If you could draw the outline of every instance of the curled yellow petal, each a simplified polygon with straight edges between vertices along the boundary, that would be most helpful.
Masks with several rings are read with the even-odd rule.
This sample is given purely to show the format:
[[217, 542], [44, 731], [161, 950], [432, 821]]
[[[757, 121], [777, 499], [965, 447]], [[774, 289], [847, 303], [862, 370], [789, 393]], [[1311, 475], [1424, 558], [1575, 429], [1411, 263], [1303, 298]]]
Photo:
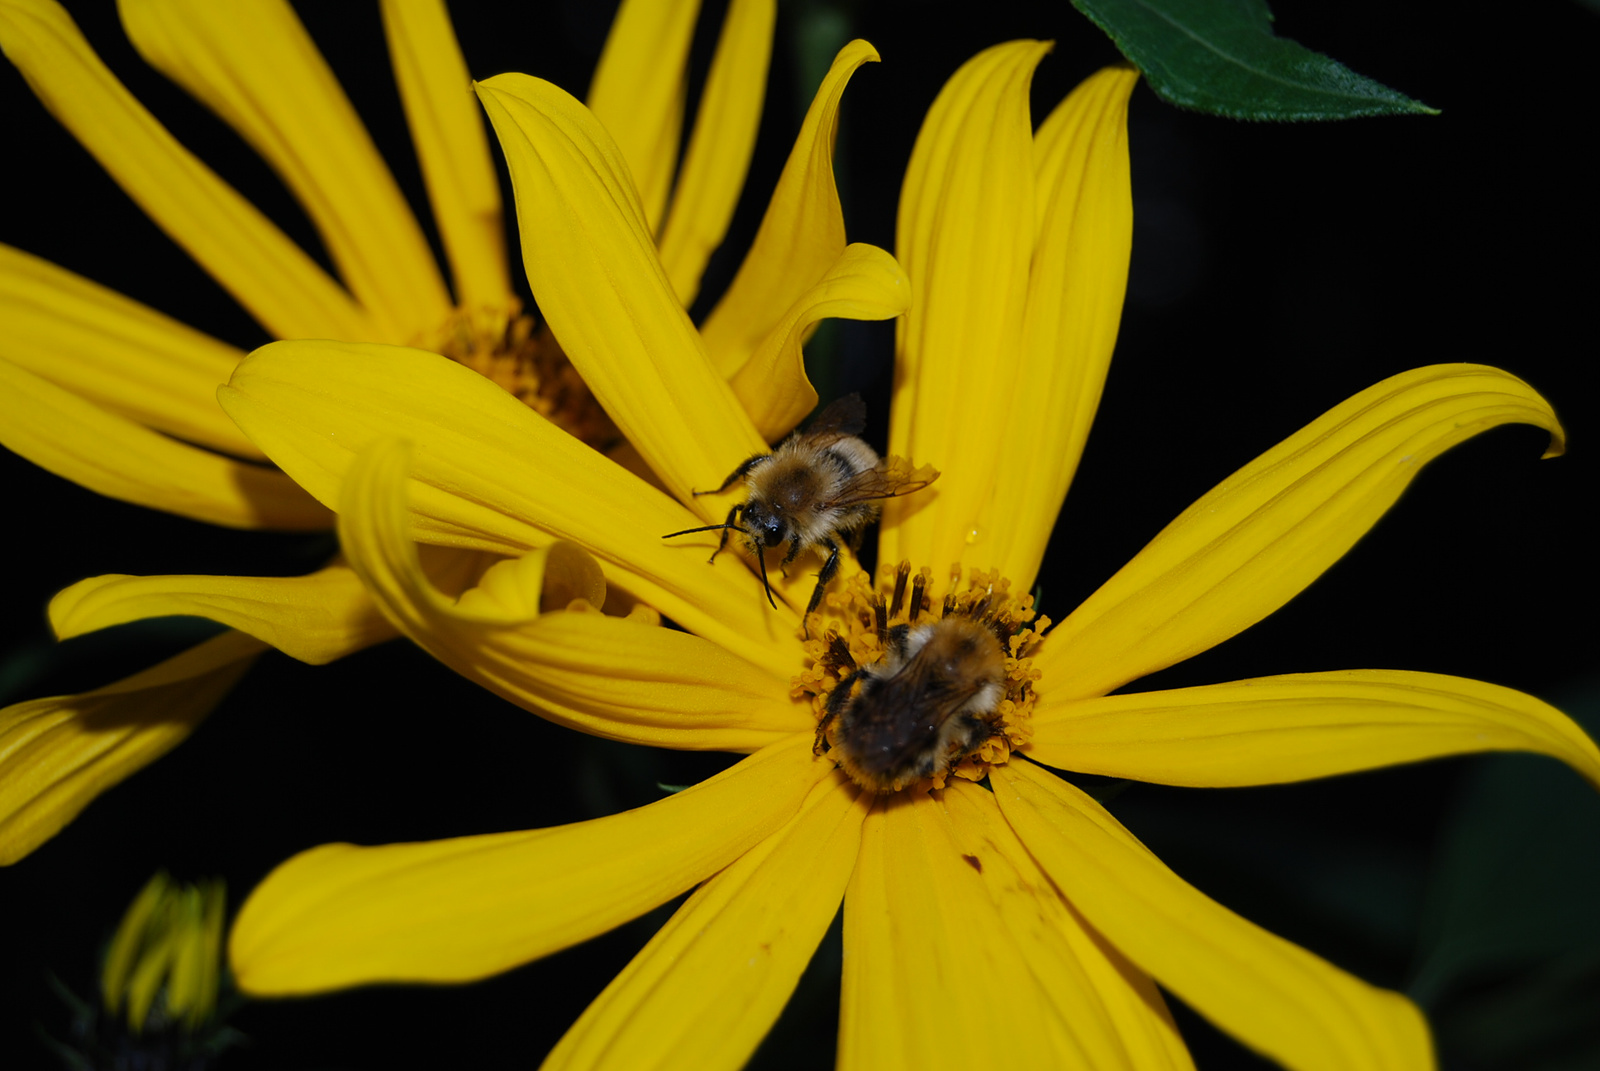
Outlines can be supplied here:
[[729, 382], [764, 440], [776, 441], [793, 429], [816, 405], [819, 397], [805, 374], [802, 345], [816, 324], [824, 318], [879, 320], [898, 316], [907, 309], [911, 290], [904, 273], [890, 254], [874, 246], [859, 243], [850, 245], [817, 284], [800, 296]]
[[242, 906], [229, 938], [230, 963], [241, 990], [257, 996], [310, 993], [373, 982], [413, 981], [456, 982], [485, 977], [588, 939], [662, 903], [731, 863], [784, 825], [831, 766], [812, 757], [809, 737], [770, 746], [705, 782], [642, 808], [599, 819], [546, 829], [366, 848], [345, 844], [327, 844], [295, 856], [268, 875]]
[[724, 237], [744, 184], [756, 138], [763, 103], [776, 16], [776, 0], [731, 0], [703, 91], [682, 168], [658, 242], [662, 264], [683, 306], [690, 307], [696, 298], [707, 262]]
[[0, 245], [0, 320], [7, 326], [0, 336], [0, 357], [103, 407], [159, 431], [244, 458], [260, 458], [260, 453], [216, 405], [215, 389], [226, 380], [244, 353], [139, 303], [48, 262], [8, 246]]
[[230, 632], [207, 641], [152, 668], [118, 682], [85, 694], [24, 701], [0, 710], [0, 866], [16, 862], [59, 831], [100, 794], [179, 744], [236, 682], [265, 645], [240, 633]]
[[777, 1018], [838, 909], [857, 856], [863, 814], [870, 802], [849, 779], [836, 775], [816, 786], [800, 811], [783, 830], [771, 836], [700, 887], [584, 1013], [545, 1060], [543, 1071], [613, 1068], [622, 1071], [673, 1064], [662, 1053], [683, 1053], [683, 1063], [705, 1071], [742, 1068]]
[[[809, 710], [788, 697], [788, 683], [700, 638], [650, 624], [588, 612], [564, 612], [575, 589], [594, 610], [605, 604], [605, 586], [597, 565], [574, 544], [559, 542], [491, 568], [480, 583], [453, 602], [437, 592], [424, 574], [411, 541], [405, 500], [410, 450], [393, 440], [376, 444], [356, 459], [345, 479], [340, 508], [340, 537], [348, 557], [394, 626], [452, 669], [516, 704], [572, 728], [630, 742], [682, 748], [753, 751], [777, 739], [807, 732], [812, 726]], [[547, 575], [566, 573], [565, 591], [554, 600], [545, 583]]]
[[936, 488], [885, 502], [879, 560], [966, 564], [989, 569], [999, 564], [997, 530], [1013, 519], [995, 514], [994, 491], [999, 469], [1015, 451], [1009, 405], [1019, 389], [1020, 348], [1035, 232], [1034, 154], [1028, 97], [1033, 71], [1051, 46], [1046, 42], [1018, 41], [991, 47], [964, 64], [944, 87], [923, 122], [903, 184], [897, 222], [897, 258], [912, 282], [912, 312], [898, 324], [895, 392], [891, 404], [889, 453], [936, 466], [944, 475]]
[[208, 0], [120, 0], [119, 9], [127, 34], [144, 59], [217, 113], [265, 158], [305, 208], [349, 289], [374, 316], [379, 333], [366, 338], [401, 343], [442, 323], [451, 303], [420, 227], [352, 105], [286, 0], [258, 0], [245, 4], [217, 4]]
[[[786, 604], [771, 610], [747, 561], [733, 550], [708, 565], [706, 536], [665, 541], [663, 535], [696, 525], [697, 519], [673, 500], [550, 423], [483, 377], [437, 354], [397, 347], [321, 342], [283, 342], [264, 347], [245, 359], [218, 397], [224, 408], [271, 458], [320, 501], [336, 507], [343, 479], [355, 455], [382, 438], [399, 438], [415, 444], [409, 499], [413, 539], [516, 557], [558, 539], [574, 541], [600, 560], [609, 584], [624, 589], [684, 627], [783, 680], [796, 673], [798, 614]], [[792, 582], [802, 587], [807, 580], [796, 570]]]
[[996, 527], [995, 561], [1021, 590], [1031, 587], [1085, 444], [1101, 394], [1116, 339], [1126, 287], [1133, 228], [1126, 121], [1127, 103], [1138, 76], [1136, 70], [1108, 67], [1085, 81], [1054, 110], [1035, 135], [1037, 240], [1030, 271], [1015, 394], [1007, 413], [1008, 426], [1029, 429], [1029, 449], [1010, 451], [998, 470], [994, 512], [1006, 522]]
[[279, 337], [376, 337], [372, 317], [264, 215], [183, 147], [125, 88], [98, 58], [66, 12], [53, 0], [7, 0], [0, 4], [0, 46], [47, 108], [159, 226], [190, 254], [271, 333]]
[[1276, 610], [1339, 559], [1387, 510], [1426, 462], [1481, 431], [1506, 423], [1530, 423], [1552, 432], [1550, 455], [1561, 453], [1563, 433], [1550, 405], [1522, 381], [1498, 369], [1468, 363], [1427, 366], [1393, 376], [1348, 399], [1234, 473], [1179, 515], [1128, 563], [1055, 628], [1037, 662], [1059, 700], [1099, 695], [1214, 646]]
[[501, 198], [481, 113], [471, 93], [471, 80], [443, 0], [382, 0], [381, 9], [390, 56], [439, 233], [452, 269], [457, 301], [464, 308], [503, 308], [512, 295], [505, 245]]
[[1034, 859], [1086, 921], [1158, 983], [1246, 1045], [1293, 1071], [1341, 1071], [1357, 1067], [1385, 1071], [1413, 1071], [1434, 1066], [1427, 1024], [1418, 1009], [1402, 995], [1368, 985], [1306, 951], [1254, 925], [1201, 894], [1166, 867], [1109, 814], [1084, 793], [1029, 762], [1016, 762], [991, 770], [995, 801]]
[[1600, 751], [1580, 727], [1554, 707], [1521, 692], [1475, 680], [1422, 672], [1356, 670], [1276, 676], [1182, 689], [1117, 695], [1056, 704], [1045, 691], [1035, 710], [1029, 757], [1058, 768], [1160, 783], [1212, 787], [1282, 783], [1448, 755], [1505, 750], [1538, 752], [1562, 760], [1600, 789]]
[[661, 219], [673, 181], [685, 109], [689, 52], [699, 5], [698, 0], [623, 0], [616, 14], [588, 93], [588, 106], [610, 132], [639, 190], [649, 231], [654, 233]]
[[101, 495], [228, 527], [316, 530], [328, 527], [333, 518], [282, 473], [227, 458], [178, 442], [104, 409], [0, 358], [0, 444], [52, 472]]
[[849, 42], [838, 54], [815, 96], [750, 249], [734, 279], [702, 327], [705, 344], [718, 371], [725, 377], [737, 372], [794, 302], [826, 273], [845, 249], [845, 228], [833, 171], [833, 155], [841, 96], [852, 74], [863, 64], [880, 58], [870, 44], [858, 40]]
[[49, 618], [59, 640], [115, 625], [159, 616], [188, 615], [208, 618], [252, 636], [300, 660], [322, 665], [397, 634], [367, 595], [358, 576], [346, 565], [336, 564], [302, 577], [176, 576], [130, 576], [113, 574], [86, 579], [58, 593], [50, 603]]
[[662, 269], [638, 199], [612, 137], [582, 105], [549, 82], [510, 73], [476, 84], [509, 163], [528, 279], [539, 306], [576, 369], [618, 427], [675, 495], [710, 520], [717, 504], [691, 497], [695, 488], [716, 487], [736, 464], [766, 447], [723, 378], [712, 369], [696, 332]]

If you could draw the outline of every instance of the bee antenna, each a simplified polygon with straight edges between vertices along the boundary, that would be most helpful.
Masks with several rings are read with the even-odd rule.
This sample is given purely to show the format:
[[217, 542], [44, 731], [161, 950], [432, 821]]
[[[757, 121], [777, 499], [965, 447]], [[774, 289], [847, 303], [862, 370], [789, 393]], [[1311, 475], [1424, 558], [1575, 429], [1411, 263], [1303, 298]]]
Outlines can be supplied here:
[[745, 531], [740, 525], [729, 523], [723, 523], [693, 528], [663, 535], [663, 539], [689, 534], [726, 529], [733, 529]]
[[755, 549], [757, 558], [760, 563], [763, 583], [770, 604], [775, 611], [776, 609], [776, 604], [769, 581], [765, 561], [764, 548], [757, 545]]

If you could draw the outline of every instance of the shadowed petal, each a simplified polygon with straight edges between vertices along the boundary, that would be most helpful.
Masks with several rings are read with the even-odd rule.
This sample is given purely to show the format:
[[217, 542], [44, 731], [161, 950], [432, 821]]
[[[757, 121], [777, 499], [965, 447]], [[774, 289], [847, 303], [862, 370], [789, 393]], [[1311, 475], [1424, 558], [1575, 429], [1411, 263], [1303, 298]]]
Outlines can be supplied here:
[[[559, 538], [577, 543], [601, 560], [609, 584], [623, 588], [690, 630], [780, 678], [796, 673], [798, 649], [789, 643], [799, 627], [798, 614], [787, 606], [772, 611], [745, 562], [733, 550], [707, 565], [707, 536], [668, 541], [661, 536], [696, 524], [694, 516], [669, 498], [544, 419], [480, 375], [436, 354], [396, 347], [320, 342], [284, 342], [264, 347], [242, 361], [229, 385], [218, 392], [223, 407], [267, 454], [309, 492], [333, 507], [352, 457], [380, 439], [399, 438], [415, 444], [412, 480], [407, 492], [415, 539], [516, 557]], [[793, 583], [807, 583], [796, 570]]]
[[0, 444], [42, 467], [99, 494], [207, 522], [237, 528], [267, 528], [302, 531], [328, 528], [333, 518], [283, 474], [183, 444], [101, 408], [5, 360], [0, 360]]
[[588, 94], [588, 106], [610, 132], [639, 192], [649, 232], [654, 234], [662, 218], [676, 167], [687, 93], [687, 66], [699, 0], [623, 0], [617, 11]]
[[889, 453], [937, 467], [944, 475], [935, 488], [886, 502], [880, 534], [880, 562], [910, 560], [943, 569], [953, 562], [987, 568], [998, 565], [995, 529], [1012, 521], [992, 513], [999, 467], [1017, 447], [1007, 403], [1016, 395], [1024, 312], [1035, 233], [1034, 155], [1028, 96], [1033, 71], [1050, 47], [1046, 42], [1018, 41], [988, 48], [962, 66], [942, 90], [923, 122], [903, 184], [897, 223], [897, 257], [913, 284], [912, 312], [898, 324], [895, 388], [891, 409]]
[[1550, 431], [1554, 439], [1547, 456], [1561, 453], [1561, 429], [1549, 404], [1518, 378], [1488, 366], [1445, 363], [1395, 375], [1346, 400], [1224, 480], [1185, 511], [1054, 629], [1037, 662], [1056, 701], [1099, 695], [1207, 649], [1250, 626], [1292, 598], [1342, 556], [1390, 506], [1426, 462], [1480, 432], [1505, 423], [1530, 423]]
[[52, 0], [5, 0], [0, 5], [0, 45], [46, 107], [100, 163], [144, 211], [272, 334], [281, 337], [376, 337], [372, 318], [308, 256], [252, 205], [177, 142], [99, 60], [65, 11]]
[[747, 360], [793, 303], [828, 271], [845, 249], [845, 228], [833, 171], [833, 153], [842, 92], [857, 68], [880, 57], [870, 44], [856, 39], [841, 49], [816, 93], [753, 242], [734, 279], [701, 329], [715, 367], [724, 376], [732, 376]]
[[870, 802], [849, 779], [836, 775], [816, 786], [801, 811], [789, 824], [702, 885], [585, 1012], [546, 1059], [541, 1069], [615, 1068], [619, 1071], [679, 1067], [701, 1071], [742, 1068], [777, 1018], [838, 908], [857, 855], [863, 814]]
[[95, 797], [154, 760], [182, 741], [233, 685], [265, 647], [257, 640], [229, 631], [152, 668], [108, 686], [80, 695], [37, 699], [15, 704], [0, 711], [0, 864], [15, 863], [75, 818]]
[[870, 320], [888, 319], [907, 311], [911, 291], [904, 273], [888, 253], [874, 246], [859, 243], [850, 245], [819, 282], [799, 297], [750, 358], [733, 376], [730, 383], [764, 440], [776, 441], [793, 429], [816, 405], [819, 397], [805, 374], [802, 345], [816, 324], [825, 317]]
[[658, 243], [662, 264], [681, 303], [687, 308], [694, 303], [708, 258], [722, 242], [742, 190], [756, 138], [763, 103], [776, 16], [776, 0], [731, 0], [702, 94], [683, 166]]
[[691, 498], [692, 490], [718, 486], [736, 464], [766, 448], [725, 381], [711, 368], [697, 333], [663, 272], [636, 194], [611, 136], [582, 105], [549, 82], [509, 73], [478, 83], [478, 89], [510, 166], [527, 274], [534, 296], [572, 363], [616, 424], [675, 495], [709, 520], [730, 503]]
[[1139, 968], [1233, 1037], [1292, 1071], [1343, 1071], [1350, 1068], [1408, 1071], [1434, 1066], [1428, 1028], [1418, 1009], [1402, 995], [1370, 986], [1304, 950], [1253, 925], [1195, 890], [1172, 872], [1086, 794], [1029, 762], [1016, 762], [991, 770], [995, 801], [1023, 843], [1075, 909]]
[[[424, 574], [411, 539], [405, 500], [410, 451], [393, 440], [377, 444], [355, 460], [344, 483], [340, 511], [340, 544], [394, 626], [452, 669], [516, 704], [572, 728], [630, 742], [680, 748], [753, 751], [777, 739], [807, 732], [813, 725], [808, 709], [789, 698], [789, 682], [763, 671], [702, 638], [636, 621], [565, 609], [578, 593], [595, 609], [605, 604], [605, 585], [593, 560], [573, 543], [556, 543], [519, 559], [497, 564], [457, 602], [440, 595]], [[553, 597], [545, 582], [547, 552], [575, 559], [574, 575], [590, 570], [586, 578]]]
[[1125, 293], [1133, 227], [1126, 124], [1127, 101], [1139, 75], [1130, 68], [1106, 68], [1081, 84], [1042, 124], [1035, 139], [1038, 236], [1031, 265], [1016, 392], [1007, 414], [1008, 426], [1028, 430], [1028, 448], [1010, 451], [999, 468], [993, 513], [1006, 521], [995, 529], [999, 567], [1021, 591], [1031, 588], [1090, 430], [1113, 351]]
[[467, 981], [493, 974], [588, 939], [663, 903], [736, 860], [786, 823], [831, 765], [814, 760], [808, 736], [770, 746], [705, 782], [642, 808], [599, 819], [546, 829], [366, 848], [345, 844], [325, 845], [297, 855], [272, 872], [242, 906], [229, 940], [230, 963], [242, 991], [256, 996], [308, 993], [379, 981]]
[[98, 405], [160, 431], [248, 459], [262, 455], [216, 405], [215, 389], [226, 380], [244, 353], [139, 303], [37, 257], [0, 244], [0, 319], [6, 326], [0, 337], [0, 356]]
[[346, 565], [336, 564], [305, 577], [149, 576], [106, 575], [87, 579], [59, 592], [50, 603], [49, 617], [58, 638], [64, 640], [109, 626], [155, 617], [175, 615], [199, 616], [230, 626], [305, 662], [321, 665], [397, 635], [381, 614], [354, 572]]
[[501, 198], [482, 117], [471, 90], [471, 81], [443, 0], [382, 0], [381, 10], [392, 64], [442, 242], [449, 259], [458, 303], [465, 308], [504, 307], [512, 295], [505, 244]]
[[980, 875], [991, 902], [990, 916], [1000, 921], [1002, 933], [988, 928], [985, 940], [1007, 939], [1023, 953], [1033, 983], [1048, 999], [1049, 1014], [1038, 1026], [1064, 1035], [1065, 1047], [1078, 1054], [1083, 1066], [1097, 1069], [1123, 1067], [1140, 1071], [1157, 1068], [1193, 1068], [1192, 1060], [1154, 983], [1089, 927], [1057, 891], [1004, 820], [990, 793], [956, 780], [943, 795], [964, 860]]
[[1118, 695], [1057, 704], [1045, 692], [1035, 709], [1029, 757], [1059, 768], [1167, 784], [1216, 787], [1282, 783], [1448, 755], [1497, 750], [1534, 751], [1562, 760], [1600, 788], [1600, 752], [1579, 727], [1554, 707], [1524, 693], [1474, 680], [1420, 672], [1357, 670], [1267, 677], [1199, 687]]
[[211, 0], [120, 0], [119, 9], [127, 34], [144, 59], [217, 113], [264, 157], [304, 207], [349, 289], [371, 313], [381, 332], [370, 339], [403, 343], [443, 322], [451, 303], [422, 232], [355, 110], [286, 0], [260, 0], [247, 4], [218, 4]]

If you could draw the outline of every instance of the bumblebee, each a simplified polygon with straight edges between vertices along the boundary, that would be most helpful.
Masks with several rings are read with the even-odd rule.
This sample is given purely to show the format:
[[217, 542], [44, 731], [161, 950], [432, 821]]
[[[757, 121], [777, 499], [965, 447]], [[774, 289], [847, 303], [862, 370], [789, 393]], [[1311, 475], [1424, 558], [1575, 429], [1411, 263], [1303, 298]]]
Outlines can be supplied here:
[[741, 531], [759, 564], [768, 602], [776, 609], [763, 551], [788, 543], [782, 565], [792, 563], [802, 551], [816, 547], [827, 555], [804, 615], [809, 616], [819, 605], [826, 586], [838, 572], [842, 540], [854, 550], [858, 546], [862, 529], [880, 516], [879, 500], [919, 491], [939, 476], [930, 466], [915, 470], [895, 459], [883, 460], [857, 435], [865, 427], [865, 407], [858, 394], [833, 401], [807, 428], [796, 432], [768, 453], [753, 455], [733, 470], [719, 488], [694, 494], [722, 493], [742, 479], [746, 482], [747, 498], [731, 508], [724, 523], [669, 533], [665, 538], [721, 529], [722, 535], [711, 561], [726, 547], [729, 531]]
[[817, 733], [817, 752], [828, 751], [856, 783], [880, 793], [896, 792], [911, 784], [950, 770], [992, 737], [1003, 734], [1003, 723], [997, 709], [1005, 695], [1006, 661], [997, 632], [974, 617], [958, 614], [925, 624], [900, 624], [883, 631], [885, 657], [844, 676], [830, 694]]

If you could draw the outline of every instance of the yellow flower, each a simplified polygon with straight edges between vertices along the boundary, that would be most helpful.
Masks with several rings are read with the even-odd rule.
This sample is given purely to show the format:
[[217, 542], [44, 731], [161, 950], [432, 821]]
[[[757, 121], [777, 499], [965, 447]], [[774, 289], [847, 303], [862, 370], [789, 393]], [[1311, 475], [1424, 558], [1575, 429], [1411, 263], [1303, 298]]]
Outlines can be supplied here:
[[[1533, 697], [1472, 680], [1399, 670], [1309, 673], [1117, 696], [1114, 689], [1226, 640], [1293, 597], [1352, 546], [1434, 455], [1492, 425], [1525, 421], [1561, 435], [1549, 405], [1517, 378], [1481, 365], [1439, 365], [1397, 375], [1343, 402], [1206, 493], [1041, 641], [1026, 597], [1096, 408], [1120, 313], [1132, 233], [1124, 114], [1133, 73], [1113, 68], [1090, 78], [1034, 132], [1026, 107], [1031, 73], [1048, 46], [1022, 41], [983, 52], [951, 79], [926, 119], [902, 190], [898, 242], [916, 302], [900, 330], [890, 450], [943, 470], [931, 489], [889, 503], [879, 538], [879, 561], [930, 568], [928, 615], [987, 596], [1022, 633], [1009, 653], [1003, 733], [945, 778], [884, 795], [862, 788], [813, 751], [825, 695], [847, 675], [831, 638], [802, 639], [799, 616], [812, 580], [796, 569], [770, 608], [746, 555], [704, 556], [715, 537], [663, 541], [660, 535], [722, 518], [733, 496], [698, 496], [766, 442], [679, 311], [651, 250], [645, 216], [604, 130], [576, 101], [538, 79], [504, 75], [478, 85], [512, 170], [524, 248], [551, 251], [549, 269], [528, 265], [535, 294], [575, 364], [669, 490], [664, 493], [540, 421], [478, 378], [427, 354], [368, 345], [297, 342], [268, 345], [242, 363], [220, 401], [265, 454], [338, 515], [344, 550], [396, 627], [465, 676], [557, 722], [626, 742], [749, 753], [725, 773], [638, 810], [569, 826], [381, 847], [323, 845], [281, 864], [246, 901], [229, 941], [239, 985], [254, 995], [311, 993], [375, 981], [458, 982], [485, 977], [595, 936], [698, 885], [698, 889], [564, 1037], [546, 1066], [740, 1066], [767, 1032], [842, 900], [845, 954], [840, 1066], [1189, 1067], [1156, 982], [1257, 1051], [1293, 1069], [1430, 1066], [1428, 1029], [1416, 1007], [1235, 916], [1175, 876], [1093, 800], [1043, 766], [1186, 786], [1276, 783], [1480, 749], [1544, 751], [1600, 784], [1600, 752], [1566, 717]], [[540, 557], [562, 540], [591, 552], [607, 583], [661, 611], [685, 631], [592, 612], [597, 593], [541, 614]], [[458, 601], [429, 584], [412, 540], [513, 555]], [[858, 572], [834, 589], [822, 620], [865, 662], [879, 639], [868, 582]], [[942, 581], [957, 562], [968, 584]]]
[[101, 974], [101, 998], [107, 1011], [125, 1022], [134, 1035], [160, 1031], [179, 1024], [188, 1034], [201, 1030], [213, 1016], [217, 1001], [225, 896], [220, 882], [186, 886], [172, 882], [165, 873], [157, 873], [143, 888], [125, 914], [109, 946]]
[[[409, 344], [445, 354], [487, 376], [543, 415], [593, 442], [615, 433], [548, 334], [535, 335], [511, 288], [498, 188], [479, 109], [442, 0], [381, 5], [393, 65], [455, 287], [453, 297], [402, 195], [342, 90], [287, 2], [218, 5], [199, 0], [129, 0], [118, 8], [139, 53], [225, 119], [272, 165], [311, 217], [343, 281], [336, 280], [178, 142], [118, 83], [55, 0], [0, 2], [0, 44], [42, 101], [143, 209], [273, 335]], [[1, 246], [0, 443], [57, 474], [111, 497], [230, 527], [312, 530], [332, 525], [329, 513], [266, 460], [214, 402], [242, 352], [24, 251]], [[338, 562], [307, 577], [100, 577], [72, 586], [52, 603], [51, 620], [60, 638], [145, 617], [198, 612], [235, 628], [143, 673], [87, 694], [34, 700], [0, 710], [0, 863], [16, 862], [67, 823], [97, 795], [183, 740], [269, 643], [306, 662], [323, 663], [395, 635], [346, 564]], [[735, 0], [728, 9], [687, 150], [678, 166], [687, 63], [698, 3], [628, 0], [617, 16], [590, 93], [634, 179], [678, 316], [695, 299], [707, 260], [726, 232], [753, 148], [772, 40], [775, 0]], [[852, 70], [877, 57], [861, 45], [840, 56], [794, 152], [800, 164], [767, 217], [774, 226], [706, 325], [708, 343], [732, 376], [740, 366], [798, 360], [799, 339], [822, 316], [891, 317], [905, 308], [899, 269], [882, 250], [846, 245], [830, 167], [837, 100]], [[776, 436], [810, 405], [802, 379], [780, 407], [767, 392], [755, 417]], [[430, 557], [437, 579], [475, 575], [473, 557], [444, 551]]]

